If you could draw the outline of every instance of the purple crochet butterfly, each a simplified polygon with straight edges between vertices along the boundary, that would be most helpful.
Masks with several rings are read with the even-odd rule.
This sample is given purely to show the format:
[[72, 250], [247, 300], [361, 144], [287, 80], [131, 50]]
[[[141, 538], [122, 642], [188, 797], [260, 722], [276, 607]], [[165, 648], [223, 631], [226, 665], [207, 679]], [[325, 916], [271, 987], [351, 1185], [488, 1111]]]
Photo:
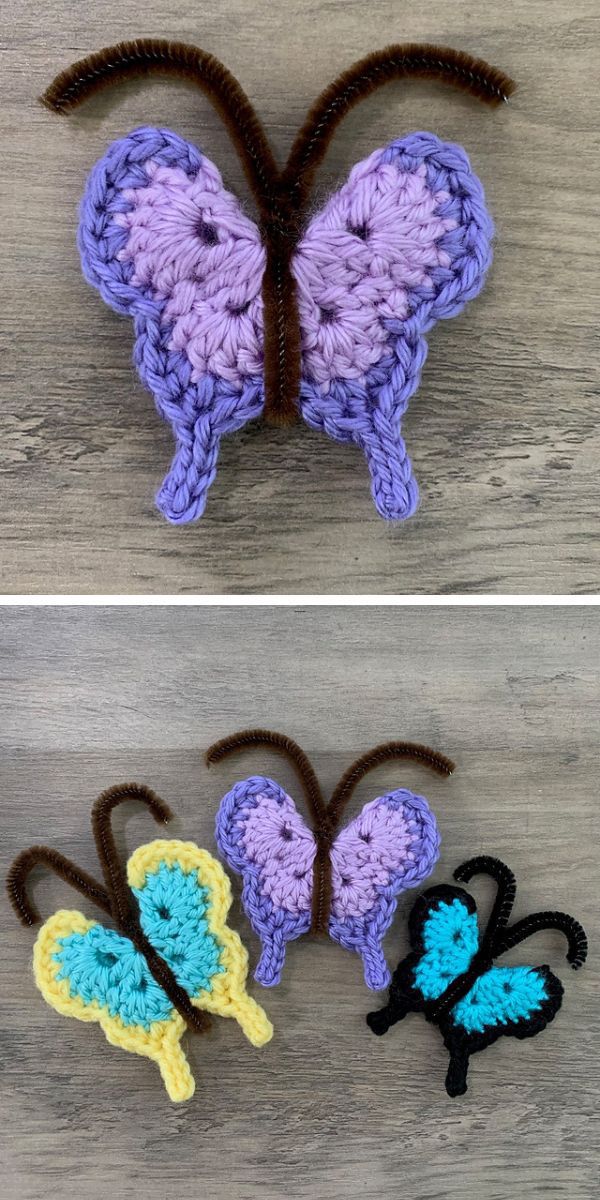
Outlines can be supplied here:
[[216, 841], [226, 864], [243, 878], [242, 900], [251, 925], [262, 941], [262, 952], [254, 977], [266, 987], [279, 983], [288, 942], [308, 932], [325, 933], [342, 946], [361, 954], [366, 984], [374, 990], [387, 986], [390, 978], [381, 942], [394, 916], [398, 894], [421, 883], [430, 874], [438, 858], [440, 840], [435, 818], [425, 798], [405, 789], [394, 790], [367, 803], [359, 814], [336, 834], [338, 819], [355, 785], [369, 767], [396, 755], [415, 757], [446, 773], [452, 768], [447, 759], [406, 743], [390, 743], [357, 761], [338, 786], [329, 805], [324, 804], [312, 769], [295, 743], [278, 735], [252, 731], [224, 741], [207, 753], [212, 763], [240, 745], [263, 744], [285, 751], [299, 768], [314, 821], [313, 831], [305, 823], [290, 796], [272, 779], [256, 775], [237, 783], [222, 799], [216, 820]]
[[[338, 441], [356, 443], [366, 456], [376, 508], [385, 519], [406, 519], [417, 507], [418, 492], [400, 430], [400, 420], [418, 383], [427, 352], [425, 335], [438, 319], [454, 316], [481, 288], [489, 264], [492, 229], [481, 186], [463, 149], [427, 133], [414, 133], [372, 154], [353, 168], [347, 181], [309, 223], [291, 259], [300, 319], [302, 378], [298, 402], [304, 421]], [[158, 507], [170, 522], [183, 523], [201, 516], [215, 472], [220, 438], [261, 414], [264, 405], [262, 284], [266, 254], [258, 227], [224, 187], [216, 167], [200, 151], [167, 129], [141, 128], [114, 143], [92, 171], [82, 204], [79, 243], [84, 274], [111, 307], [135, 320], [135, 366], [175, 436], [175, 456], [157, 497]]]

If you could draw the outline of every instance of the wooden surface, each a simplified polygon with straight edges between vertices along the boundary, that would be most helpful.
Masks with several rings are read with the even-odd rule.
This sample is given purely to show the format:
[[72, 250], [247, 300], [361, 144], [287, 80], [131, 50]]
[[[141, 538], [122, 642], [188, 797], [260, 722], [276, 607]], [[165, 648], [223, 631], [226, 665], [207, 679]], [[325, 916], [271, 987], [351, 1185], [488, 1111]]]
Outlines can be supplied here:
[[[0, 486], [2, 591], [17, 593], [281, 592], [285, 593], [598, 592], [600, 565], [597, 531], [599, 435], [597, 335], [598, 279], [598, 16], [596, 0], [501, 0], [492, 6], [439, 0], [418, 7], [384, 0], [365, 0], [224, 0], [200, 7], [188, 0], [169, 7], [155, 0], [104, 0], [81, 7], [58, 0], [51, 12], [41, 0], [7, 0], [1, 81], [3, 295], [0, 421]], [[319, 195], [344, 179], [353, 162], [395, 137], [422, 127], [464, 144], [485, 187], [498, 230], [495, 261], [485, 292], [460, 317], [433, 330], [423, 382], [406, 418], [405, 433], [423, 498], [418, 515], [406, 524], [389, 528], [374, 512], [362, 455], [303, 427], [279, 432], [255, 424], [224, 441], [219, 473], [201, 524], [173, 529], [154, 511], [153, 496], [170, 461], [171, 436], [133, 372], [131, 323], [109, 311], [82, 279], [75, 243], [78, 204], [87, 174], [111, 140], [144, 123], [166, 125], [199, 144], [220, 166], [227, 185], [247, 195], [235, 153], [209, 103], [185, 85], [158, 81], [100, 96], [66, 121], [54, 118], [35, 102], [55, 73], [86, 53], [141, 33], [194, 41], [226, 61], [254, 102], [282, 159], [308, 106], [325, 85], [356, 58], [393, 40], [437, 40], [493, 60], [517, 79], [520, 88], [512, 104], [492, 113], [472, 100], [431, 84], [392, 85], [355, 110], [340, 128], [319, 177]]]
[[[407, 764], [382, 768], [363, 781], [348, 813], [392, 785], [423, 791], [437, 813], [444, 845], [434, 880], [445, 881], [460, 861], [478, 851], [498, 854], [514, 868], [519, 882], [515, 917], [549, 906], [573, 912], [587, 928], [590, 963], [576, 975], [567, 967], [561, 935], [542, 934], [513, 952], [507, 961], [550, 963], [566, 985], [563, 1008], [549, 1030], [526, 1043], [505, 1039], [472, 1060], [469, 1094], [452, 1102], [442, 1089], [447, 1059], [437, 1032], [415, 1015], [380, 1040], [372, 1037], [363, 1020], [377, 998], [365, 988], [358, 958], [329, 943], [303, 940], [291, 945], [282, 985], [269, 991], [250, 984], [276, 1025], [275, 1038], [262, 1052], [250, 1048], [235, 1025], [218, 1019], [204, 1042], [185, 1040], [197, 1080], [197, 1095], [186, 1106], [169, 1104], [153, 1063], [107, 1046], [100, 1031], [48, 1010], [34, 986], [30, 967], [33, 931], [21, 928], [2, 898], [0, 1119], [4, 1200], [33, 1200], [71, 1193], [85, 1200], [166, 1200], [316, 1200], [513, 1200], [589, 1200], [596, 1196], [599, 1164], [598, 857], [599, 628], [595, 610], [160, 609], [14, 610], [0, 613], [0, 790], [3, 873], [17, 850], [44, 840], [96, 872], [89, 822], [90, 804], [104, 786], [133, 778], [150, 784], [175, 808], [174, 833], [212, 849], [217, 802], [236, 778], [264, 771], [291, 789], [302, 807], [294, 777], [280, 759], [256, 752], [206, 771], [201, 754], [211, 740], [256, 722], [295, 736], [313, 760], [327, 795], [354, 755], [391, 736], [426, 741], [455, 758], [459, 769], [449, 781]], [[119, 845], [130, 850], [156, 835], [152, 822], [132, 805], [116, 821]], [[33, 890], [43, 914], [79, 903], [78, 895], [40, 873]], [[406, 897], [385, 943], [390, 962], [405, 952]], [[231, 916], [256, 964], [258, 945], [235, 901]], [[492, 892], [480, 881], [472, 888], [487, 913]]]

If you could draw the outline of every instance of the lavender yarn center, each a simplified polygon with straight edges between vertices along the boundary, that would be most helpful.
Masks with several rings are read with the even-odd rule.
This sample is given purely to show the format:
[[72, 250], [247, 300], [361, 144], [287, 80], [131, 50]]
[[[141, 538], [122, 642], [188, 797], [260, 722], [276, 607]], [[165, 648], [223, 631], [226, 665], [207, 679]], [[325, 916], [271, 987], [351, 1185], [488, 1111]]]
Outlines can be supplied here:
[[[366, 457], [376, 509], [387, 520], [404, 520], [417, 508], [418, 490], [401, 432], [401, 418], [418, 384], [427, 352], [426, 333], [438, 319], [454, 316], [480, 291], [491, 259], [492, 227], [481, 186], [463, 150], [428, 133], [412, 133], [356, 165], [347, 182], [309, 224], [291, 260], [297, 286], [302, 357], [299, 410], [306, 423], [337, 441], [356, 443]], [[91, 173], [82, 204], [79, 243], [84, 274], [111, 307], [135, 320], [135, 366], [175, 436], [174, 462], [157, 496], [158, 507], [173, 524], [200, 517], [216, 472], [220, 439], [261, 414], [264, 406], [264, 318], [262, 286], [266, 257], [259, 229], [223, 185], [217, 168], [195, 148], [170, 131], [144, 127], [113, 143]]]
[[[407, 317], [410, 288], [431, 286], [430, 269], [449, 266], [449, 256], [438, 242], [457, 222], [438, 216], [438, 210], [448, 199], [448, 192], [429, 188], [425, 164], [406, 171], [384, 160], [380, 149], [354, 168], [347, 182], [311, 222], [293, 257], [292, 270], [297, 282], [304, 375], [326, 394], [333, 380], [365, 380], [367, 371], [383, 357], [390, 337], [384, 319]], [[236, 198], [224, 189], [219, 171], [204, 158], [195, 176], [150, 160], [142, 164], [148, 184], [123, 192], [131, 210], [117, 214], [114, 220], [128, 231], [127, 241], [117, 258], [133, 264], [132, 284], [150, 288], [164, 303], [162, 322], [173, 326], [168, 349], [185, 351], [192, 365], [194, 382], [208, 371], [240, 386], [261, 372], [263, 339], [261, 286], [266, 257], [255, 224], [244, 215]]]
[[179, 167], [162, 166], [150, 159], [142, 165], [148, 181], [144, 186], [125, 190], [124, 197], [130, 204], [130, 210], [116, 215], [114, 220], [128, 231], [127, 241], [117, 258], [133, 265], [132, 285], [150, 289], [164, 303], [161, 320], [164, 326], [172, 326], [168, 349], [184, 351], [192, 366], [192, 382], [199, 382], [208, 372], [240, 387], [263, 372], [263, 307], [261, 289], [266, 257], [255, 224], [244, 215], [237, 199], [223, 187], [219, 171], [206, 158], [192, 177]]
[[[331, 847], [332, 877], [332, 917], [339, 919], [362, 916], [373, 908], [382, 890], [388, 886], [392, 872], [402, 872], [402, 863], [408, 864], [415, 859], [410, 847], [421, 836], [418, 822], [407, 820], [402, 810], [385, 808], [376, 800], [365, 806], [358, 818], [340, 832]], [[311, 908], [313, 885], [312, 871], [316, 852], [315, 840], [288, 796], [280, 803], [268, 795], [259, 795], [245, 815], [242, 838], [248, 861], [261, 869], [260, 891], [277, 907], [294, 914], [309, 912]]]

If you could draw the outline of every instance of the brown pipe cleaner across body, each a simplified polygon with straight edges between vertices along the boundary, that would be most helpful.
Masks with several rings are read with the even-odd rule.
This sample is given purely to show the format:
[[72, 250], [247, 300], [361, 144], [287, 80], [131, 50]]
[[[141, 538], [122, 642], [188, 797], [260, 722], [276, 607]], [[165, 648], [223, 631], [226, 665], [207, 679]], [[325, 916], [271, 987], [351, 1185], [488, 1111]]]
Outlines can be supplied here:
[[266, 1014], [246, 992], [247, 956], [238, 935], [225, 924], [231, 900], [230, 884], [218, 861], [192, 842], [160, 839], [137, 848], [124, 869], [118, 854], [111, 825], [112, 811], [127, 800], [142, 801], [157, 822], [166, 823], [172, 815], [166, 804], [144, 785], [126, 784], [108, 789], [97, 799], [92, 811], [92, 824], [104, 885], [56, 851], [37, 845], [17, 855], [7, 877], [7, 891], [18, 918], [27, 927], [41, 920], [28, 892], [29, 875], [37, 865], [50, 869], [112, 918], [114, 928], [89, 919], [76, 910], [58, 910], [41, 926], [35, 943], [33, 963], [36, 983], [49, 1005], [63, 1015], [100, 1024], [109, 1042], [157, 1062], [170, 1098], [176, 1102], [191, 1098], [195, 1084], [179, 1040], [187, 1028], [201, 1034], [211, 1025], [207, 1012], [235, 1018], [252, 1044], [263, 1045], [273, 1034]]
[[136, 906], [118, 855], [110, 820], [114, 808], [132, 799], [146, 805], [156, 822], [166, 824], [173, 816], [168, 806], [149, 788], [136, 784], [123, 784], [108, 789], [99, 796], [92, 809], [92, 825], [98, 856], [105, 882], [103, 886], [58, 852], [44, 846], [34, 846], [20, 853], [15, 860], [7, 878], [7, 891], [15, 912], [24, 925], [29, 926], [39, 923], [40, 917], [27, 892], [27, 880], [35, 866], [43, 866], [53, 871], [111, 917], [118, 931], [128, 937], [145, 959], [152, 975], [193, 1032], [201, 1033], [210, 1027], [210, 1018], [203, 1012], [193, 1007], [186, 993], [177, 983], [172, 971], [150, 943], [142, 931]]
[[198, 48], [186, 44], [155, 39], [141, 39], [112, 46], [79, 61], [57, 76], [41, 99], [54, 112], [65, 114], [102, 88], [133, 78], [161, 73], [190, 80], [210, 97], [225, 123], [237, 149], [262, 220], [262, 231], [268, 254], [263, 284], [263, 298], [265, 309], [265, 417], [278, 424], [297, 420], [296, 402], [300, 383], [300, 330], [295, 284], [290, 268], [292, 251], [299, 240], [314, 178], [336, 128], [349, 110], [385, 83], [410, 77], [443, 81], [493, 106], [509, 98], [515, 86], [503, 71], [465, 53], [427, 43], [395, 45], [370, 54], [353, 65], [324, 90], [309, 111], [297, 135], [283, 171], [278, 168], [263, 125], [237, 79], [215, 57]]
[[263, 951], [254, 977], [267, 986], [279, 982], [287, 942], [307, 932], [325, 935], [362, 955], [367, 986], [382, 988], [390, 978], [380, 944], [395, 912], [397, 895], [428, 877], [439, 855], [439, 836], [435, 819], [426, 799], [405, 789], [397, 789], [368, 803], [357, 818], [339, 832], [340, 819], [356, 785], [369, 770], [392, 759], [405, 759], [425, 764], [443, 776], [454, 770], [451, 760], [421, 744], [394, 741], [379, 745], [356, 760], [337, 785], [327, 805], [313, 768], [300, 746], [284, 735], [254, 728], [213, 744], [205, 756], [210, 766], [231, 753], [255, 746], [277, 750], [293, 763], [301, 780], [313, 828], [308, 830], [291, 799], [275, 781], [261, 775], [237, 782], [220, 803], [215, 832], [220, 852], [229, 866], [243, 876], [243, 902], [251, 923], [263, 942]]
[[245, 216], [209, 160], [169, 131], [143, 128], [115, 143], [93, 171], [83, 203], [79, 241], [84, 273], [112, 307], [137, 319], [139, 373], [175, 432], [177, 448], [172, 470], [157, 498], [160, 509], [175, 524], [200, 516], [215, 472], [219, 438], [261, 413], [274, 424], [289, 425], [299, 415], [337, 440], [357, 442], [367, 456], [376, 508], [391, 520], [411, 515], [417, 494], [399, 439], [399, 420], [416, 385], [425, 352], [424, 333], [438, 317], [453, 316], [480, 288], [489, 262], [491, 229], [480, 187], [462, 150], [429, 134], [412, 134], [357, 165], [344, 189], [331, 198], [325, 215], [307, 224], [312, 185], [333, 134], [346, 113], [376, 89], [392, 81], [422, 78], [444, 82], [494, 107], [509, 98], [515, 85], [502, 71], [463, 52], [428, 44], [393, 45], [362, 58], [327, 87], [309, 110], [282, 169], [278, 167], [262, 123], [238, 81], [214, 56], [197, 47], [159, 39], [139, 39], [110, 47], [77, 62], [57, 76], [42, 98], [48, 109], [65, 115], [101, 88], [133, 78], [161, 74], [189, 80], [210, 98], [232, 137], [258, 209], [259, 229]]

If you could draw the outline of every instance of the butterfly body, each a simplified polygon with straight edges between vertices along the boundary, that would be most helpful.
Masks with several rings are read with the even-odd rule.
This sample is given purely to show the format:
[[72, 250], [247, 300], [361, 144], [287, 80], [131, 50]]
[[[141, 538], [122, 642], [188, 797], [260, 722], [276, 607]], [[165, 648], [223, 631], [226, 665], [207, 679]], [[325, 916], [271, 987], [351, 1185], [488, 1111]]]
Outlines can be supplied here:
[[[263, 947], [255, 978], [267, 987], [280, 982], [287, 943], [312, 930], [324, 876], [314, 870], [320, 851], [318, 833], [308, 828], [288, 794], [274, 780], [261, 776], [253, 776], [235, 785], [222, 801], [217, 815], [216, 836], [220, 852], [229, 866], [243, 877], [243, 904]], [[416, 885], [431, 872], [439, 854], [439, 835], [434, 817], [425, 799], [403, 788], [368, 802], [360, 814], [337, 834], [326, 837], [326, 852], [330, 874], [330, 900], [325, 932], [342, 946], [361, 954], [367, 986], [378, 989], [390, 982], [381, 942], [394, 916], [398, 893]]]
[[470, 1055], [482, 1050], [504, 1035], [525, 1039], [542, 1031], [553, 1019], [562, 1003], [563, 985], [547, 966], [496, 966], [494, 960], [500, 953], [537, 928], [558, 927], [570, 936], [569, 960], [576, 966], [585, 959], [587, 948], [582, 928], [565, 914], [540, 913], [511, 928], [506, 925], [514, 897], [514, 881], [500, 861], [484, 857], [467, 862], [454, 874], [461, 879], [483, 870], [497, 878], [505, 889], [483, 935], [479, 931], [476, 903], [463, 888], [443, 885], [428, 889], [414, 904], [409, 920], [411, 951], [393, 973], [387, 1005], [369, 1014], [367, 1020], [373, 1032], [380, 1035], [410, 1012], [420, 1012], [439, 1029], [450, 1056], [445, 1088], [452, 1097], [467, 1091], [467, 1072]]
[[[424, 132], [391, 143], [354, 167], [347, 182], [303, 228], [284, 230], [290, 250], [288, 299], [298, 326], [300, 373], [294, 402], [306, 422], [335, 440], [358, 444], [367, 458], [377, 510], [387, 519], [401, 519], [413, 513], [419, 496], [400, 430], [400, 420], [418, 384], [427, 349], [425, 335], [437, 319], [454, 315], [480, 290], [489, 264], [492, 229], [481, 187], [463, 150]], [[265, 322], [291, 324], [265, 290], [274, 233], [264, 245], [268, 223], [259, 228], [224, 187], [218, 169], [201, 152], [169, 130], [143, 127], [114, 143], [92, 171], [82, 203], [79, 242], [84, 274], [111, 307], [135, 320], [135, 363], [161, 414], [171, 425], [176, 441], [175, 460], [157, 498], [158, 507], [171, 522], [186, 522], [201, 515], [215, 472], [220, 438], [265, 411]]]

